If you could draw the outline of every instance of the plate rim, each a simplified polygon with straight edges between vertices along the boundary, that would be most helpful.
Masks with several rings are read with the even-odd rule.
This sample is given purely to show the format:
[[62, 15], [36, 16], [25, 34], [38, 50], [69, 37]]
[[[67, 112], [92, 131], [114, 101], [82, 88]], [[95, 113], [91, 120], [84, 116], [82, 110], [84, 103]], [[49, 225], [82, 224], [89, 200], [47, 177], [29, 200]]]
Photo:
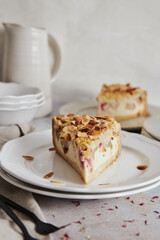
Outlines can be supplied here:
[[143, 124], [143, 127], [147, 133], [149, 133], [151, 136], [160, 141], [160, 136], [155, 135], [154, 133], [147, 129], [146, 125], [145, 127], [146, 122], [151, 120], [155, 118], [159, 118], [160, 120], [160, 115], [158, 114], [159, 115], [152, 116], [146, 119]]
[[[8, 175], [4, 170], [0, 168], [0, 175], [4, 180], [13, 185], [21, 189], [34, 193], [52, 197], [68, 199], [78, 199], [83, 200], [102, 199], [108, 199], [112, 198], [123, 197], [131, 195], [138, 194], [143, 192], [148, 191], [159, 186], [160, 184], [160, 180], [158, 180], [158, 181], [143, 187], [138, 188], [130, 190], [112, 193], [108, 193], [92, 194], [83, 194], [59, 192], [58, 193], [53, 190], [48, 191], [48, 189], [40, 189], [33, 185], [20, 181], [22, 180], [17, 179], [12, 176], [9, 177], [13, 178], [10, 180]], [[15, 179], [18, 182], [16, 183], [15, 184]]]

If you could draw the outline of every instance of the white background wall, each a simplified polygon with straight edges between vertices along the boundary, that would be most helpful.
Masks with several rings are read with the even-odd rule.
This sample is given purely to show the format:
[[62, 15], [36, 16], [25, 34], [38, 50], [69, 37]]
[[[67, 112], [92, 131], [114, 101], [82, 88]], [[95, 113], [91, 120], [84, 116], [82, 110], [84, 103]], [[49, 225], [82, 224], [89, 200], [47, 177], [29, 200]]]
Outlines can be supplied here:
[[[53, 86], [53, 94], [60, 94], [64, 93], [64, 87], [68, 92], [65, 94], [71, 95], [77, 92], [76, 99], [80, 98], [79, 92], [86, 98], [94, 97], [99, 93], [102, 83], [131, 83], [135, 86], [140, 86], [148, 91], [148, 95], [149, 103], [155, 104], [160, 106], [160, 9], [160, 0], [4, 0], [0, 0], [0, 22], [4, 21], [18, 23], [29, 26], [41, 26], [46, 28], [55, 38], [59, 44], [61, 50], [62, 62], [59, 73], [56, 77], [56, 81]], [[3, 32], [3, 27], [1, 23], [0, 28], [0, 71], [2, 68]]]

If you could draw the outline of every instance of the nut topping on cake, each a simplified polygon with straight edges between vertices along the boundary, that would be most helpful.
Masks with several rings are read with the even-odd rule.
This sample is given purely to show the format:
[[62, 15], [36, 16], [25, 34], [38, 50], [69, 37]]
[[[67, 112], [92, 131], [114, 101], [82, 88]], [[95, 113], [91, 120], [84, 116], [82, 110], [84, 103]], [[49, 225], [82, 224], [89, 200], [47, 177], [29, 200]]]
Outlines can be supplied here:
[[[141, 89], [137, 87], [131, 87], [131, 86], [129, 83], [125, 85], [118, 84], [108, 85], [104, 84], [102, 87], [101, 93], [100, 94], [97, 98], [97, 100], [100, 98], [106, 97], [109, 98], [114, 98], [114, 99], [118, 98], [122, 98], [127, 95], [129, 96], [130, 95], [135, 95], [140, 92], [141, 92]], [[104, 103], [102, 106], [103, 109], [107, 104], [108, 103]]]
[[58, 126], [57, 130], [60, 135], [61, 135], [61, 139], [63, 138], [67, 140], [67, 141], [74, 140], [77, 145], [89, 145], [91, 144], [91, 140], [95, 140], [99, 139], [101, 133], [103, 133], [108, 130], [106, 129], [112, 129], [114, 132], [115, 126], [116, 125], [112, 124], [117, 122], [111, 117], [98, 117], [94, 116], [90, 117], [86, 115], [81, 116], [77, 116], [73, 114], [69, 114], [66, 116], [63, 115], [58, 117], [54, 117], [54, 121], [57, 121]]

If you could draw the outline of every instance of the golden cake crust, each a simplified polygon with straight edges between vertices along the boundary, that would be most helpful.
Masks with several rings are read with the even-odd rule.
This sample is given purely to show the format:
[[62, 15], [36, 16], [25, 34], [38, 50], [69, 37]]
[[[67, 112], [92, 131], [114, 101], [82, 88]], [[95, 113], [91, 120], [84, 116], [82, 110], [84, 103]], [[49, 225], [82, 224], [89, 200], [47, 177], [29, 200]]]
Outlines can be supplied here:
[[145, 95], [146, 97], [147, 92], [138, 87], [131, 87], [131, 86], [129, 83], [125, 85], [119, 84], [107, 85], [105, 84], [103, 85], [100, 93], [98, 97], [97, 98], [98, 102], [101, 99], [121, 99], [132, 96], [133, 97], [139, 95]]

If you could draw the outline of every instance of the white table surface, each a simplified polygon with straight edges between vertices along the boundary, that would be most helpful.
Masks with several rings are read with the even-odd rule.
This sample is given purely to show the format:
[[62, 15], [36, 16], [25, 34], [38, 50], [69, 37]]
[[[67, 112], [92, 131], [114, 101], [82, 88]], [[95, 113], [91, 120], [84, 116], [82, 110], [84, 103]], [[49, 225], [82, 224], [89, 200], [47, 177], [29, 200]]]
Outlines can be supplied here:
[[[35, 198], [41, 207], [42, 211], [48, 222], [52, 223], [58, 226], [64, 225], [71, 222], [70, 226], [52, 234], [54, 239], [60, 239], [64, 240], [71, 239], [77, 240], [90, 239], [96, 240], [107, 239], [105, 240], [129, 239], [160, 240], [160, 186], [152, 190], [142, 193], [130, 196], [128, 200], [124, 197], [111, 199], [97, 200], [79, 200], [80, 205], [76, 206], [76, 203], [71, 199], [63, 199], [50, 197], [34, 194]], [[52, 115], [57, 114], [60, 106], [68, 102], [79, 100], [85, 100], [90, 98], [93, 96], [81, 93], [65, 94], [61, 94], [55, 87], [53, 98], [53, 113], [48, 117], [41, 119], [36, 119], [31, 123], [36, 126], [39, 131], [51, 128], [51, 121]], [[67, 233], [69, 237], [64, 237]], [[153, 196], [159, 196], [156, 198]]]

